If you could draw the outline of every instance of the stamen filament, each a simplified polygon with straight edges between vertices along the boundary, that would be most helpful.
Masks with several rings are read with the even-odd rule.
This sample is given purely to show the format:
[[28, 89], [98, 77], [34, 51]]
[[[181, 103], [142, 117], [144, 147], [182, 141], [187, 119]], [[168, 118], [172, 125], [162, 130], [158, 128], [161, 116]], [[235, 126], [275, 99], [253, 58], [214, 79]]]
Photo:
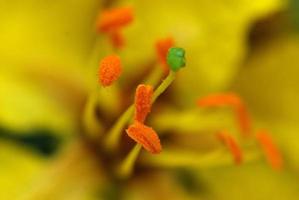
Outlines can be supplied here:
[[155, 86], [158, 84], [163, 76], [164, 72], [163, 71], [160, 67], [156, 65], [153, 70], [150, 74], [146, 79], [145, 81], [144, 79], [144, 84]]
[[[140, 159], [140, 164], [148, 167], [171, 168], [180, 168], [185, 167], [199, 169], [226, 166], [231, 166], [234, 162], [231, 158], [231, 154], [226, 151], [220, 150], [215, 151], [205, 154], [201, 155], [197, 152], [183, 151], [173, 151], [164, 149], [162, 154], [152, 156], [144, 154]], [[261, 156], [260, 152], [252, 151], [248, 151], [243, 155], [245, 155], [244, 159], [244, 163], [253, 162], [259, 160]]]
[[167, 77], [162, 82], [155, 91], [152, 98], [152, 103], [155, 102], [156, 99], [167, 89], [174, 80], [176, 76], [176, 73], [172, 71], [170, 71]]
[[116, 122], [110, 130], [107, 135], [104, 142], [108, 151], [112, 151], [112, 150], [117, 148], [119, 141], [121, 136], [122, 130], [132, 117], [134, 112], [134, 105], [131, 105], [122, 115]]
[[166, 109], [168, 110], [161, 111], [158, 115], [151, 119], [151, 126], [156, 127], [155, 130], [161, 134], [173, 133], [178, 134], [210, 134], [210, 131], [203, 131], [206, 130], [210, 130], [215, 131], [224, 129], [229, 127], [234, 128], [234, 119], [230, 118], [230, 113], [224, 112], [205, 112], [201, 110], [196, 110], [182, 111], [172, 110]]
[[123, 161], [120, 166], [117, 172], [120, 177], [122, 178], [126, 178], [130, 176], [132, 174], [134, 166], [135, 163], [142, 148], [141, 144], [139, 144], [137, 143], [134, 147], [129, 153]]
[[89, 138], [95, 140], [93, 141], [97, 141], [102, 134], [103, 132], [103, 128], [101, 123], [95, 116], [95, 108], [97, 104], [98, 101], [96, 92], [92, 93], [91, 93], [87, 100], [86, 104], [84, 108], [83, 119], [83, 123], [85, 131], [88, 135]]

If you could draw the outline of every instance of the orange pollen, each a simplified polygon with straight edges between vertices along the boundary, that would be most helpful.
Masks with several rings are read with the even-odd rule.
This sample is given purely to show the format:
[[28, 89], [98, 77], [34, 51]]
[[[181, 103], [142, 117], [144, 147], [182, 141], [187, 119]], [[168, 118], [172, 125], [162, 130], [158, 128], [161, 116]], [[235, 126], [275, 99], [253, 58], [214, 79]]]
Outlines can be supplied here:
[[152, 86], [149, 85], [139, 84], [136, 90], [135, 97], [135, 114], [134, 119], [139, 122], [142, 123], [144, 122], [148, 114], [151, 110], [151, 106], [152, 102], [153, 90]]
[[133, 21], [134, 18], [133, 13], [133, 9], [130, 7], [122, 7], [120, 8], [116, 8], [108, 10], [105, 10], [102, 12], [100, 14], [97, 21], [97, 28], [99, 32], [111, 32], [121, 28], [129, 24]]
[[216, 94], [210, 95], [200, 99], [197, 101], [197, 105], [201, 107], [222, 107], [227, 106], [232, 107], [235, 114], [236, 119], [238, 122], [241, 132], [244, 136], [248, 136], [250, 134], [251, 130], [251, 121], [246, 107], [244, 103], [241, 98], [237, 95], [233, 93], [225, 93], [221, 94]]
[[256, 138], [260, 144], [263, 150], [268, 162], [272, 167], [273, 169], [277, 170], [281, 170], [283, 166], [283, 160], [280, 152], [277, 147], [274, 143], [271, 136], [267, 131], [263, 130], [260, 131], [256, 133]]
[[121, 62], [119, 57], [115, 55], [111, 55], [102, 59], [100, 63], [99, 72], [99, 81], [104, 87], [112, 85], [114, 81], [115, 81], [119, 78], [122, 71], [122, 69]]
[[215, 94], [209, 95], [205, 97], [198, 100], [197, 102], [198, 106], [203, 107], [213, 107], [220, 106], [218, 107], [226, 106], [239, 107], [243, 104], [241, 98], [237, 95], [233, 93], [224, 93], [222, 94]]
[[241, 164], [243, 160], [243, 155], [242, 151], [240, 147], [234, 138], [228, 133], [224, 131], [222, 131], [217, 134], [217, 135], [222, 142], [228, 147], [232, 154], [234, 158], [236, 164]]
[[243, 104], [242, 106], [235, 108], [235, 115], [237, 122], [238, 120], [239, 127], [244, 136], [249, 136], [251, 131], [251, 120], [249, 116], [248, 112], [245, 106]]
[[170, 70], [169, 69], [166, 58], [169, 49], [174, 46], [174, 39], [172, 37], [168, 37], [168, 38], [161, 39], [156, 42], [156, 52], [158, 59], [158, 61], [162, 64], [163, 68], [166, 71]]
[[161, 143], [160, 145], [160, 140], [156, 132], [150, 127], [148, 127], [141, 123], [137, 121], [136, 121], [131, 125], [130, 125], [128, 129], [126, 131], [129, 137], [130, 137], [135, 141], [140, 144], [148, 151], [153, 154], [157, 154], [161, 152], [162, 150]]

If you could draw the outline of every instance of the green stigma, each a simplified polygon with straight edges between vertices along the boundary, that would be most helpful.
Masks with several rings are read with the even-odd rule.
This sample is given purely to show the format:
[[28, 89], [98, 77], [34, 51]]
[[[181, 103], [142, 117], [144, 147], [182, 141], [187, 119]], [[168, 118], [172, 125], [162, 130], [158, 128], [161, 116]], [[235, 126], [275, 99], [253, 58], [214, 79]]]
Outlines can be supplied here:
[[182, 48], [177, 48], [173, 47], [175, 48], [171, 48], [168, 50], [167, 59], [167, 63], [170, 67], [172, 71], [177, 71], [183, 67], [184, 67], [186, 63], [185, 60], [185, 50]]

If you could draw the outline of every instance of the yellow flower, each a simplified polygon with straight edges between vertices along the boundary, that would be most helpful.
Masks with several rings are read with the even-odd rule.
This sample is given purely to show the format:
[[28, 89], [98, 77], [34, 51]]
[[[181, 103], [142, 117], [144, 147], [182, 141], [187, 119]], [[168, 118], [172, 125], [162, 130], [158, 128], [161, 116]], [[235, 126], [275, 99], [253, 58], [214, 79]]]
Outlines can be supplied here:
[[[296, 37], [281, 36], [272, 40], [262, 48], [249, 51], [247, 43], [249, 29], [258, 20], [285, 8], [286, 2], [282, 0], [205, 1], [201, 0], [173, 1], [110, 1], [80, 0], [53, 1], [22, 0], [2, 3], [0, 18], [0, 63], [0, 122], [1, 132], [0, 153], [0, 173], [2, 177], [0, 199], [116, 199], [200, 199], [240, 199], [246, 197], [250, 199], [290, 199], [298, 195], [296, 172], [298, 163], [296, 155], [298, 143], [292, 134], [296, 132], [297, 108], [296, 104], [297, 88], [295, 61], [298, 43]], [[233, 108], [206, 109], [195, 107], [197, 98], [210, 93], [227, 91], [234, 90], [242, 96], [252, 114], [252, 136], [260, 128], [269, 128], [282, 150], [287, 162], [284, 171], [278, 173], [271, 170], [265, 163], [261, 149], [256, 140], [241, 137], [239, 133], [247, 132], [246, 116], [243, 103], [231, 104]], [[155, 53], [154, 46], [158, 39], [173, 36], [176, 45], [186, 49], [187, 67], [176, 73], [171, 71], [165, 78], [164, 72]], [[144, 122], [145, 116], [130, 127], [138, 128], [137, 146], [125, 136], [125, 130], [131, 122], [134, 113], [133, 98], [135, 89], [140, 82], [154, 86], [152, 111]], [[103, 89], [97, 82], [97, 72], [100, 59], [116, 53], [122, 61], [122, 76], [111, 86]], [[124, 6], [132, 6], [134, 13], [134, 22], [124, 28], [131, 20], [130, 11], [128, 17], [120, 24], [113, 22], [113, 29], [96, 29], [96, 21], [103, 10]], [[158, 133], [163, 149], [159, 156], [142, 151], [140, 144], [153, 150], [150, 139], [158, 140], [153, 129]], [[259, 137], [267, 152], [273, 153], [266, 137]], [[222, 132], [220, 141], [214, 134], [227, 129], [231, 134]], [[149, 137], [139, 139], [145, 129]], [[144, 113], [148, 114], [148, 101], [145, 109]], [[234, 162], [239, 163], [243, 164], [235, 167]], [[248, 56], [248, 62], [241, 64]], [[51, 141], [42, 145], [41, 141]], [[173, 82], [170, 89], [166, 89]]]

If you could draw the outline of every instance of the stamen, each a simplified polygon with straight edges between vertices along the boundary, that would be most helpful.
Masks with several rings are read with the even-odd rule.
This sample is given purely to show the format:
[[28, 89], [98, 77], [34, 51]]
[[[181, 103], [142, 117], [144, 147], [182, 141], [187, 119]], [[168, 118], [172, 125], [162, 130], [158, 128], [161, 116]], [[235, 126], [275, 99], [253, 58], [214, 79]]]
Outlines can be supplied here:
[[248, 113], [247, 109], [244, 104], [236, 108], [235, 109], [236, 120], [238, 121], [239, 126], [241, 133], [243, 133], [244, 136], [249, 136], [252, 129], [251, 126], [251, 120]]
[[119, 77], [122, 71], [122, 69], [121, 62], [119, 57], [115, 55], [111, 55], [106, 57], [101, 60], [99, 70], [99, 81], [104, 87], [112, 85], [114, 81], [116, 81]]
[[160, 140], [157, 134], [152, 128], [148, 127], [141, 123], [137, 121], [135, 121], [126, 131], [129, 136], [130, 137], [135, 141], [140, 144], [148, 151], [153, 154], [157, 154], [161, 152], [162, 148], [160, 142]]
[[238, 122], [240, 128], [241, 134], [242, 132], [244, 136], [248, 136], [250, 134], [251, 130], [251, 121], [246, 107], [244, 103], [241, 98], [237, 95], [233, 93], [221, 93], [219, 94], [213, 94], [200, 99], [197, 101], [197, 105], [201, 107], [218, 107], [229, 106], [233, 108], [235, 115], [236, 119]]
[[156, 102], [154, 101], [167, 89], [174, 80], [176, 76], [176, 73], [172, 71], [168, 74], [168, 75], [162, 82], [155, 91], [152, 98], [152, 102]]
[[214, 94], [206, 96], [198, 100], [197, 103], [200, 107], [211, 107], [220, 106], [218, 107], [227, 106], [238, 107], [242, 104], [239, 96], [233, 93], [222, 93], [218, 94]]
[[106, 10], [101, 13], [98, 18], [97, 23], [97, 28], [99, 32], [112, 32], [121, 28], [129, 24], [133, 21], [134, 17], [133, 16], [133, 9], [130, 7], [122, 7], [120, 8], [115, 8], [110, 10]]
[[137, 159], [142, 147], [142, 145], [137, 143], [134, 147], [126, 157], [122, 163], [121, 164], [117, 171], [118, 175], [123, 178], [126, 178], [130, 176], [131, 175], [133, 171], [134, 165]]
[[263, 150], [268, 162], [272, 167], [273, 169], [277, 170], [281, 170], [283, 166], [283, 160], [281, 155], [280, 152], [277, 147], [274, 143], [271, 136], [268, 132], [264, 130], [260, 130], [260, 131], [256, 133], [256, 138], [260, 144]]
[[153, 86], [140, 84], [137, 88], [136, 90], [135, 99], [135, 115], [134, 120], [136, 120], [142, 123], [144, 122], [146, 117], [150, 111], [151, 109], [152, 98], [153, 94], [153, 88], [151, 87]]
[[[105, 139], [106, 147], [110, 150], [116, 149], [119, 143], [121, 136], [122, 131], [126, 125], [130, 120], [134, 113], [134, 107], [132, 104], [122, 115], [107, 134], [107, 138]], [[171, 71], [167, 77], [166, 78], [158, 87], [154, 92], [152, 98], [152, 103], [154, 103], [157, 98], [165, 91], [174, 80], [175, 78], [175, 72]]]
[[[169, 169], [170, 168], [194, 168], [195, 170], [202, 169], [220, 167], [227, 166], [231, 166], [232, 164], [231, 154], [224, 152], [220, 150], [213, 151], [208, 153], [200, 154], [198, 152], [185, 150], [179, 150], [163, 149], [163, 153], [153, 156], [144, 154], [140, 159], [139, 164], [149, 167], [165, 168]], [[260, 159], [260, 154], [258, 154], [254, 151], [245, 151], [244, 154], [244, 163], [255, 162]]]
[[241, 164], [243, 160], [243, 155], [242, 151], [240, 147], [234, 138], [228, 133], [224, 131], [222, 131], [217, 134], [217, 135], [222, 142], [228, 147], [232, 154], [234, 158], [236, 164]]
[[111, 33], [110, 32], [110, 36], [111, 42], [112, 44], [115, 49], [119, 49], [123, 47], [125, 45], [125, 41], [123, 36], [121, 32], [119, 31], [115, 31]]
[[97, 99], [97, 93], [93, 92], [95, 93], [91, 93], [87, 100], [86, 104], [84, 108], [83, 119], [82, 118], [85, 131], [89, 139], [94, 139], [92, 140], [97, 141], [103, 133], [103, 125], [101, 121], [95, 117], [95, 108], [98, 102]]
[[[130, 121], [131, 118], [134, 113], [134, 107], [130, 106], [113, 126], [109, 132], [108, 132], [107, 136], [104, 141], [107, 149], [108, 150], [112, 151], [117, 149], [121, 136], [122, 130], [126, 124]], [[174, 80], [176, 75], [176, 70], [172, 70], [168, 75], [162, 82], [154, 92], [152, 96], [152, 103], [167, 89]], [[183, 51], [183, 53], [178, 56], [181, 64], [185, 65], [185, 61], [184, 54], [184, 50], [180, 48], [176, 48], [182, 53]]]
[[158, 59], [162, 66], [164, 71], [167, 72], [169, 71], [169, 67], [167, 63], [167, 54], [169, 49], [174, 46], [174, 39], [171, 37], [167, 37], [169, 38], [162, 39], [157, 41], [156, 44], [156, 52]]

